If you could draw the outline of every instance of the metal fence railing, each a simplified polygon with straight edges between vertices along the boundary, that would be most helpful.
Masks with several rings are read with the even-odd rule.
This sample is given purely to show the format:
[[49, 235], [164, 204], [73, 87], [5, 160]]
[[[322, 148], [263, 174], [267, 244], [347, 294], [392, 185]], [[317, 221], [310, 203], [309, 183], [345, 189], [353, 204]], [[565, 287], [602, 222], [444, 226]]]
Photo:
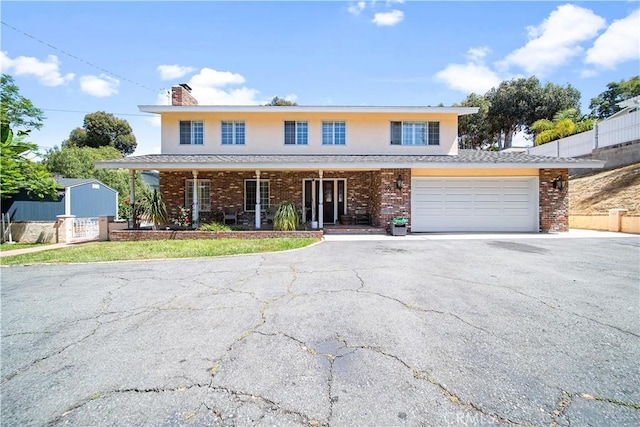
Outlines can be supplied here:
[[556, 157], [576, 157], [590, 154], [595, 149], [640, 140], [640, 111], [636, 111], [597, 123], [592, 130], [574, 135], [527, 149], [529, 154]]

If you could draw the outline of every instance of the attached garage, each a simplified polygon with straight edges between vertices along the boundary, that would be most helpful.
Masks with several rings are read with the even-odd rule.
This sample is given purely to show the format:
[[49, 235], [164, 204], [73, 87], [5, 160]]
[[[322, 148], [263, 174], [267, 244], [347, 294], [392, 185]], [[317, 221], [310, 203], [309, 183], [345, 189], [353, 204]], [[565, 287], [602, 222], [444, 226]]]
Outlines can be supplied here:
[[466, 232], [470, 231], [485, 232], [539, 232], [538, 177], [532, 176], [500, 177], [413, 177], [411, 187], [411, 232]]

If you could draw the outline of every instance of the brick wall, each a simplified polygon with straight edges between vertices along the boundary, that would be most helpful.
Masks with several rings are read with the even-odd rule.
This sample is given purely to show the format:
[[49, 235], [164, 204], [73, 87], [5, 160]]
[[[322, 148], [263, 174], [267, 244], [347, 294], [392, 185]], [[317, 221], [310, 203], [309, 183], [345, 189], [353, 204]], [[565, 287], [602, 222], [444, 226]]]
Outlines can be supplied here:
[[[376, 211], [377, 218], [373, 222], [379, 226], [386, 226], [394, 217], [401, 216], [407, 217], [410, 221], [411, 199], [411, 169], [383, 169], [378, 174], [378, 178], [372, 191], [379, 194], [378, 208]], [[398, 176], [402, 178], [404, 185], [403, 189], [397, 189], [397, 183]]]
[[[539, 173], [539, 200], [540, 222], [540, 231], [545, 232], [563, 232], [568, 231], [568, 169], [541, 169]], [[553, 182], [557, 177], [561, 177], [565, 182], [565, 187], [561, 190], [553, 187]]]
[[[198, 171], [198, 179], [209, 179], [211, 186], [211, 212], [199, 212], [200, 222], [204, 223], [219, 220], [216, 216], [220, 210], [225, 209], [244, 211], [244, 182], [248, 179], [255, 179], [255, 173], [251, 171]], [[380, 173], [376, 171], [355, 172], [351, 171], [330, 171], [323, 174], [324, 179], [346, 179], [346, 198], [347, 214], [352, 215], [358, 210], [365, 210], [371, 214], [374, 222], [378, 220], [378, 213], [380, 204], [377, 192], [380, 187], [379, 178]], [[291, 172], [287, 171], [261, 172], [261, 180], [270, 180], [270, 205], [275, 207], [285, 200], [294, 203], [298, 208], [302, 208], [303, 196], [303, 187], [302, 183], [304, 179], [318, 179], [318, 171]], [[177, 217], [178, 205], [185, 205], [185, 180], [194, 178], [191, 172], [160, 172], [160, 191], [165, 201], [170, 218]], [[244, 213], [241, 222], [253, 225], [253, 213]], [[411, 182], [408, 174], [404, 183]], [[394, 190], [396, 173], [392, 185]]]
[[289, 231], [263, 231], [259, 230], [245, 231], [222, 231], [218, 232], [202, 231], [141, 230], [112, 230], [109, 235], [110, 241], [134, 241], [157, 240], [210, 240], [230, 238], [239, 239], [280, 238], [290, 237], [303, 238], [323, 238], [323, 230]]
[[171, 88], [172, 106], [187, 106], [198, 105], [198, 101], [193, 97], [187, 89], [181, 86], [176, 86]]

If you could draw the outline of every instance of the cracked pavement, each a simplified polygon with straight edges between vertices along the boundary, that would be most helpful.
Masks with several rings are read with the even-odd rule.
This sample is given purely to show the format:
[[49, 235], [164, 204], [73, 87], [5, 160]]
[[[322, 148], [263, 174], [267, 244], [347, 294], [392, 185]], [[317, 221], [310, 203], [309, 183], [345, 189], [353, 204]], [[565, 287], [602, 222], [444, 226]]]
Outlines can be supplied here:
[[640, 244], [638, 237], [579, 239], [510, 239], [508, 235], [497, 239], [417, 241], [399, 238], [381, 241], [327, 241], [301, 250], [233, 257], [132, 262], [11, 267], [1, 268], [1, 424], [8, 426], [42, 425], [329, 426], [377, 425], [384, 426], [573, 426], [578, 425], [631, 426], [640, 425]]

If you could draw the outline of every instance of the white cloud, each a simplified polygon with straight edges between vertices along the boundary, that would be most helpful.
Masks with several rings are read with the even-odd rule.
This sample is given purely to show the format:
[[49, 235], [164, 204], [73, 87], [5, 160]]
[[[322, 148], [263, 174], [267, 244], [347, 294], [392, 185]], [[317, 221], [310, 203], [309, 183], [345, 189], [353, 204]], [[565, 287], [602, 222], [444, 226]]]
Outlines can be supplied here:
[[354, 4], [353, 4], [348, 7], [348, 12], [352, 14], [353, 15], [357, 16], [364, 10], [366, 6], [366, 2], [364, 1], [360, 1]]
[[176, 79], [184, 76], [196, 70], [194, 67], [185, 66], [181, 66], [176, 64], [172, 65], [158, 65], [157, 69], [160, 73], [162, 80], [167, 80]]
[[249, 105], [266, 104], [268, 101], [258, 98], [259, 91], [248, 87], [242, 87], [235, 89], [229, 89], [224, 87], [230, 85], [242, 84], [246, 81], [242, 75], [226, 71], [220, 71], [209, 68], [204, 68], [189, 80], [188, 84], [192, 89], [192, 95], [197, 99], [199, 104], [204, 105]]
[[99, 97], [107, 97], [118, 93], [119, 80], [102, 73], [100, 76], [89, 75], [80, 77], [80, 85], [82, 91], [92, 96]]
[[245, 82], [245, 80], [243, 76], [239, 74], [226, 71], [220, 71], [209, 68], [202, 68], [199, 73], [192, 77], [189, 84], [191, 87], [196, 86], [206, 86], [219, 87], [231, 84], [241, 84]]
[[554, 69], [565, 64], [571, 58], [580, 54], [583, 50], [579, 43], [594, 38], [605, 25], [605, 20], [588, 9], [569, 4], [558, 6], [538, 27], [527, 27], [529, 40], [526, 45], [510, 53], [504, 60], [496, 65], [506, 70], [511, 65], [519, 66], [528, 73], [540, 76], [547, 74]]
[[490, 89], [498, 85], [502, 80], [497, 74], [483, 63], [483, 60], [490, 51], [488, 47], [482, 46], [471, 48], [467, 51], [467, 58], [469, 61], [465, 64], [449, 64], [435, 75], [436, 79], [445, 83], [450, 87], [465, 93], [472, 93], [483, 94]]
[[586, 53], [585, 63], [608, 68], [614, 68], [620, 63], [640, 58], [640, 9], [638, 9], [625, 18], [613, 22], [602, 35], [597, 38], [593, 45]]
[[37, 77], [39, 83], [46, 86], [58, 86], [63, 85], [74, 79], [75, 74], [71, 73], [64, 75], [61, 74], [59, 68], [60, 62], [56, 55], [49, 55], [45, 61], [41, 61], [37, 58], [33, 57], [21, 56], [11, 59], [5, 51], [0, 52], [0, 66], [3, 72], [11, 73], [16, 76], [25, 75], [32, 75]]
[[502, 80], [496, 73], [484, 65], [470, 62], [466, 64], [450, 64], [444, 69], [435, 74], [436, 79], [442, 81], [452, 88], [468, 94], [473, 92], [479, 94], [483, 94], [490, 89], [498, 85]]
[[291, 102], [296, 103], [298, 99], [298, 96], [295, 94], [289, 94], [284, 97], [284, 98], [286, 101], [290, 101]]
[[380, 12], [375, 14], [372, 20], [373, 23], [379, 26], [392, 26], [397, 24], [402, 21], [404, 17], [404, 13], [399, 10], [393, 10], [389, 12]]
[[477, 63], [483, 60], [486, 55], [492, 51], [487, 47], [483, 46], [482, 47], [472, 48], [470, 48], [467, 52], [467, 58], [472, 62]]

